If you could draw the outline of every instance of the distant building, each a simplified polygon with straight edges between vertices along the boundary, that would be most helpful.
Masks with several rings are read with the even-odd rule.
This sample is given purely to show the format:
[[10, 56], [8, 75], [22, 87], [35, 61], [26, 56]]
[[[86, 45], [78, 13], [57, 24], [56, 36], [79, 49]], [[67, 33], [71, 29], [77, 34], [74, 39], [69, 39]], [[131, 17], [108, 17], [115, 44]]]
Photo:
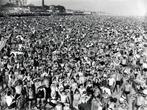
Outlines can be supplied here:
[[1, 13], [26, 13], [30, 12], [30, 11], [29, 7], [24, 6], [24, 7], [17, 6], [16, 4], [8, 3], [6, 4], [1, 7]]
[[37, 12], [35, 13], [40, 12], [45, 12], [46, 10], [41, 6], [29, 6], [30, 10], [30, 12]]
[[53, 5], [49, 5], [51, 6], [48, 6], [48, 9], [46, 8], [48, 12], [53, 13], [65, 13], [66, 11], [65, 7], [64, 6], [56, 5], [58, 6]]
[[77, 11], [72, 12], [75, 14], [84, 14], [84, 11], [77, 10]]
[[27, 0], [9, 0], [9, 2], [7, 3], [14, 4], [17, 6], [26, 6], [27, 4]]
[[84, 11], [84, 14], [89, 15], [91, 15], [93, 13], [89, 11]]
[[66, 12], [68, 14], [78, 14], [87, 15], [91, 15], [93, 13], [90, 11], [81, 11], [77, 10], [79, 11], [75, 10], [67, 9]]
[[74, 14], [74, 10], [68, 9], [66, 11], [67, 14]]

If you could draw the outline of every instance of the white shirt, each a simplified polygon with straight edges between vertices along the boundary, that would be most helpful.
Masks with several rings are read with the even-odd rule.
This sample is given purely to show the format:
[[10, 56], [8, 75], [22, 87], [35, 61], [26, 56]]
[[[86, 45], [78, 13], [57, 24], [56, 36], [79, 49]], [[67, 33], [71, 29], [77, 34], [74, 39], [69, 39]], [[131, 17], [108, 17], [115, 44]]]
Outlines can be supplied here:
[[57, 105], [55, 108], [55, 110], [62, 110], [62, 105]]
[[111, 90], [110, 89], [105, 87], [101, 87], [104, 93], [106, 92], [108, 95], [111, 95]]
[[85, 77], [84, 76], [80, 76], [80, 80], [79, 78], [80, 82], [80, 84], [84, 83], [85, 81]]
[[21, 94], [22, 87], [20, 86], [16, 86], [15, 89], [17, 94]]
[[123, 58], [122, 63], [124, 66], [127, 62], [127, 60], [125, 59], [124, 60]]
[[143, 68], [147, 68], [147, 63], [143, 63]]
[[12, 96], [7, 96], [5, 97], [7, 105], [10, 106], [12, 104], [13, 98]]
[[85, 90], [86, 92], [86, 89], [84, 88], [80, 89], [79, 87], [80, 94], [82, 95]]
[[109, 78], [108, 81], [109, 81], [109, 85], [112, 86], [114, 84], [115, 80], [114, 78]]
[[45, 72], [44, 71], [42, 75], [41, 73], [41, 77], [43, 77], [49, 75]]
[[62, 109], [66, 110], [70, 110], [71, 109], [67, 106], [66, 106]]
[[137, 99], [137, 105], [139, 106], [143, 105], [145, 100], [144, 99], [142, 96], [139, 96]]
[[61, 95], [61, 101], [62, 103], [66, 103], [67, 95]]
[[77, 83], [74, 83], [71, 85], [74, 90], [77, 88]]
[[80, 75], [78, 76], [83, 76], [83, 73], [81, 72], [77, 73]]

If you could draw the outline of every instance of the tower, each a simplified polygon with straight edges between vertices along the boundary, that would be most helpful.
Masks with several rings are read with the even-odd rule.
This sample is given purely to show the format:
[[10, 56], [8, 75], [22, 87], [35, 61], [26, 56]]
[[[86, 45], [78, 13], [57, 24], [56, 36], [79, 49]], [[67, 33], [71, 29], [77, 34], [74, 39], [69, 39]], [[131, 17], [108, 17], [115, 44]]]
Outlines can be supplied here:
[[42, 7], [44, 7], [44, 0], [42, 0]]

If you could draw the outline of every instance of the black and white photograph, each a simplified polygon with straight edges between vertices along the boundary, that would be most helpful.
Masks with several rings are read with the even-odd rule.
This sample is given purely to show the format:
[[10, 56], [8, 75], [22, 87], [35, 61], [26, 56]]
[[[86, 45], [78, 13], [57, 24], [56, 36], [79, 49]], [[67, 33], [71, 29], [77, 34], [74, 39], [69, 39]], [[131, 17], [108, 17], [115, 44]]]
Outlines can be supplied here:
[[147, 0], [0, 0], [0, 110], [147, 110]]

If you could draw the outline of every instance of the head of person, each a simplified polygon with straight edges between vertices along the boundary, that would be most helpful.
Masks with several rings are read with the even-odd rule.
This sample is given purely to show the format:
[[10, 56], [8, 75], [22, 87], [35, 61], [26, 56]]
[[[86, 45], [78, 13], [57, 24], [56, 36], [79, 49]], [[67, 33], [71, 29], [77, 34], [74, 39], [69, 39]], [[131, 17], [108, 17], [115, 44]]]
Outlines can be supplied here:
[[47, 86], [49, 85], [49, 80], [48, 79], [44, 79], [44, 81], [43, 81], [46, 87]]
[[11, 91], [10, 90], [7, 92], [7, 96], [10, 96], [11, 95]]
[[94, 97], [98, 97], [99, 93], [99, 89], [97, 88], [95, 88], [93, 93]]
[[64, 90], [62, 91], [61, 92], [62, 95], [66, 95], [66, 91]]
[[95, 78], [95, 81], [96, 83], [100, 81], [99, 80], [98, 78]]
[[82, 85], [81, 83], [79, 86], [80, 89], [83, 89], [84, 87], [83, 83]]
[[79, 94], [80, 93], [78, 89], [76, 89], [75, 92], [75, 94]]
[[53, 84], [51, 86], [51, 91], [54, 92], [56, 91], [56, 86], [57, 85]]

